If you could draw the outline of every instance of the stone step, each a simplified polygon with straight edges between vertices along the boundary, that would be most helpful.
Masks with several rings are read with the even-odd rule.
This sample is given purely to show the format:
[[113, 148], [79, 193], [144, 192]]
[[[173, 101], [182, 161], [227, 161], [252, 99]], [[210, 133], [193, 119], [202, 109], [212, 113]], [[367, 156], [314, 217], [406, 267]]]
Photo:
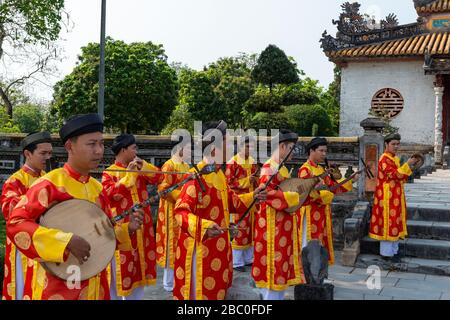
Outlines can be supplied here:
[[370, 266], [377, 265], [383, 270], [393, 271], [393, 269], [398, 271], [416, 273], [435, 275], [442, 276], [450, 276], [450, 261], [442, 260], [422, 259], [416, 258], [406, 257], [402, 259], [402, 263], [395, 264], [389, 263], [381, 259], [379, 255], [361, 254], [358, 258], [355, 267], [360, 268], [367, 268]]
[[420, 220], [425, 221], [446, 222], [450, 222], [450, 207], [443, 205], [439, 205], [425, 204], [421, 203], [419, 204], [408, 204], [407, 211], [407, 216], [408, 220]]
[[[400, 241], [400, 249], [399, 253], [404, 256], [411, 257], [426, 259], [445, 260], [450, 260], [450, 241], [438, 240], [421, 239], [407, 238], [406, 240]], [[379, 241], [372, 239], [368, 237], [363, 238], [361, 242], [361, 253], [375, 254], [378, 255], [379, 253]]]
[[422, 221], [424, 220], [409, 220], [407, 223], [408, 237], [413, 238], [420, 239], [424, 239], [445, 240], [450, 241], [450, 223], [448, 222]]

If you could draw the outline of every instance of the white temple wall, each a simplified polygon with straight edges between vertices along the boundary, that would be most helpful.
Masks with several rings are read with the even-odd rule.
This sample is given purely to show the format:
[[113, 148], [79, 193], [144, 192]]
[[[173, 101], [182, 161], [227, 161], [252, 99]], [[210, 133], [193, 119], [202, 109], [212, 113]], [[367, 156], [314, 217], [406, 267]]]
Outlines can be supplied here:
[[364, 133], [359, 123], [369, 116], [371, 101], [376, 92], [384, 88], [392, 88], [398, 90], [404, 98], [404, 109], [392, 122], [393, 127], [399, 127], [399, 132], [402, 136], [402, 142], [434, 145], [435, 100], [434, 87], [435, 76], [424, 76], [423, 61], [390, 61], [368, 62], [349, 62], [347, 67], [342, 69], [341, 106], [340, 136], [360, 136]]

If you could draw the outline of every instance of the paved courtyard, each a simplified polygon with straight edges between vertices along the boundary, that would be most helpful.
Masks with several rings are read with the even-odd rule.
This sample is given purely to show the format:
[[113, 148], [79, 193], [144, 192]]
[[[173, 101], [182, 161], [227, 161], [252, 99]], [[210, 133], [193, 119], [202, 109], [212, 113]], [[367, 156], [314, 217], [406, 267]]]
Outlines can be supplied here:
[[[336, 252], [336, 256], [337, 264], [329, 269], [329, 277], [328, 282], [335, 286], [334, 295], [335, 300], [450, 300], [450, 277], [388, 271], [381, 271], [380, 278], [380, 288], [369, 289], [366, 282], [371, 275], [364, 269], [349, 267], [345, 267], [340, 264], [340, 252]], [[145, 300], [172, 300], [172, 295], [164, 290], [162, 286], [162, 270], [158, 268], [158, 278], [157, 285], [146, 289]], [[290, 300], [294, 300], [294, 288], [290, 287], [285, 299]], [[246, 275], [250, 278], [250, 268], [247, 273], [234, 272], [234, 277]], [[370, 284], [375, 281], [369, 281]]]

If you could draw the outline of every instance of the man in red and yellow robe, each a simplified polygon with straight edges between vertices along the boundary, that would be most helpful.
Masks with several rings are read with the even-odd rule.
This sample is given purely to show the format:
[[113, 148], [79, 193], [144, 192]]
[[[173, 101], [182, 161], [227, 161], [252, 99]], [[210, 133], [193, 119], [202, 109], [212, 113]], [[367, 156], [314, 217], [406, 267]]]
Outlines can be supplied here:
[[[301, 222], [300, 228], [302, 235], [300, 248], [304, 248], [310, 240], [319, 240], [323, 247], [327, 250], [329, 263], [330, 265], [334, 264], [333, 234], [331, 204], [336, 193], [344, 193], [352, 190], [353, 187], [351, 179], [333, 192], [326, 190], [312, 190], [307, 199], [301, 208], [300, 212]], [[307, 179], [324, 175], [326, 169], [320, 165], [325, 160], [327, 151], [327, 141], [323, 138], [314, 138], [307, 146], [307, 151], [309, 155], [308, 161], [303, 164], [298, 173], [299, 178], [303, 179]], [[322, 180], [322, 185], [329, 187], [334, 186], [344, 179], [335, 182], [328, 174]]]
[[[5, 221], [8, 221], [9, 215], [20, 200], [26, 193], [30, 187], [37, 179], [45, 174], [44, 170], [46, 165], [46, 161], [50, 159], [52, 153], [51, 136], [47, 131], [28, 135], [21, 144], [26, 161], [24, 165], [20, 170], [16, 172], [4, 183], [0, 202]], [[13, 243], [7, 237], [6, 242], [5, 263], [2, 300], [22, 300], [24, 293], [24, 278], [33, 276], [34, 261], [30, 260], [23, 256]], [[25, 290], [26, 295], [30, 296], [31, 287]]]
[[[254, 159], [250, 156], [249, 145], [250, 140], [246, 140], [241, 148], [243, 150], [227, 162], [225, 174], [229, 187], [237, 194], [243, 194], [251, 192], [259, 185], [258, 180], [259, 180], [255, 175], [258, 169], [257, 165]], [[245, 217], [240, 224], [241, 229], [233, 240], [232, 244], [233, 260], [233, 268], [239, 271], [245, 271], [244, 266], [253, 264], [253, 244], [254, 222], [254, 215], [256, 211], [256, 206], [254, 206], [250, 214]], [[239, 220], [240, 216], [232, 213], [230, 222], [235, 223]]]
[[414, 157], [401, 166], [400, 159], [396, 156], [400, 143], [401, 138], [399, 134], [390, 134], [385, 139], [385, 153], [380, 157], [378, 165], [378, 179], [375, 192], [369, 232], [369, 237], [380, 241], [380, 254], [387, 260], [392, 259], [393, 262], [400, 262], [400, 257], [398, 256], [399, 240], [404, 239], [407, 235], [406, 219], [407, 215], [404, 186], [408, 178], [412, 173], [411, 168], [417, 161]]
[[254, 260], [252, 270], [252, 275], [257, 287], [260, 288], [264, 300], [283, 300], [289, 286], [303, 283], [303, 276], [299, 253], [299, 239], [297, 214], [285, 211], [299, 206], [299, 194], [295, 192], [284, 192], [277, 188], [284, 181], [290, 178], [290, 173], [285, 166], [279, 167], [280, 163], [291, 151], [298, 139], [298, 135], [287, 130], [281, 130], [280, 134], [274, 138], [279, 142], [278, 148], [267, 162], [262, 166], [260, 180], [260, 187], [267, 184], [271, 176], [276, 175], [267, 187], [267, 200], [261, 203], [255, 218], [254, 253]]
[[216, 123], [208, 123], [203, 129], [204, 138], [203, 143], [203, 150], [211, 146], [206, 143], [211, 138], [210, 134], [215, 134], [214, 139], [220, 139], [221, 143], [215, 140], [210, 155], [205, 155], [203, 160], [198, 166], [199, 171], [208, 164], [216, 167], [216, 172], [200, 176], [200, 182], [196, 179], [189, 182], [184, 186], [175, 207], [175, 218], [180, 228], [175, 257], [174, 271], [175, 275], [173, 295], [175, 300], [221, 300], [225, 299], [227, 291], [231, 285], [233, 277], [232, 254], [229, 230], [230, 224], [230, 212], [243, 214], [254, 198], [259, 200], [262, 193], [259, 189], [250, 194], [236, 195], [227, 185], [225, 175], [215, 161], [224, 163], [226, 149], [223, 145], [227, 124], [223, 121]]
[[[174, 211], [175, 204], [180, 195], [182, 186], [179, 187], [165, 196], [161, 197], [159, 206], [156, 235], [156, 256], [158, 265], [164, 269], [163, 284], [164, 289], [169, 292], [173, 291], [174, 267], [175, 253], [179, 232], [179, 228], [175, 220]], [[176, 154], [163, 165], [162, 172], [188, 172], [190, 168], [188, 164], [183, 161], [183, 150], [179, 149]], [[158, 191], [161, 192], [181, 182], [185, 176], [184, 174], [164, 174], [164, 181], [158, 185]]]
[[[159, 169], [151, 164], [136, 157], [137, 151], [136, 141], [133, 135], [126, 134], [116, 137], [112, 149], [116, 156], [116, 162], [106, 170], [119, 170], [117, 171], [104, 171], [102, 178], [102, 185], [111, 203], [111, 207], [116, 209], [116, 213], [119, 214], [148, 199], [149, 195], [147, 189], [148, 185], [155, 185], [162, 181], [163, 176], [158, 173]], [[137, 249], [130, 251], [116, 250], [115, 258], [111, 265], [111, 299], [117, 299], [142, 300], [145, 286], [156, 285], [156, 255], [155, 236], [151, 210], [149, 206], [143, 209], [145, 214], [144, 223], [140, 230], [136, 231], [137, 243]], [[120, 172], [127, 169], [149, 171], [154, 173]]]
[[[93, 178], [89, 176], [89, 172], [97, 167], [103, 156], [103, 123], [97, 114], [74, 116], [61, 129], [60, 136], [69, 154], [68, 162], [61, 168], [52, 171], [34, 183], [13, 210], [7, 224], [7, 234], [20, 251], [29, 258], [38, 261], [60, 263], [65, 261], [71, 253], [81, 262], [89, 259], [90, 246], [88, 242], [77, 235], [60, 230], [42, 227], [37, 223], [42, 215], [51, 207], [57, 203], [72, 199], [86, 200], [100, 206], [107, 216], [111, 217], [108, 200], [102, 189], [102, 185]], [[106, 268], [96, 275], [86, 280], [74, 283], [60, 279], [46, 271], [41, 264], [38, 264], [31, 280], [33, 289], [32, 296], [24, 296], [24, 299], [49, 300], [86, 300], [109, 299], [109, 287]], [[131, 249], [133, 244], [130, 237], [141, 224], [141, 216], [136, 220], [134, 214], [131, 222], [116, 225], [114, 229], [119, 247]], [[74, 211], [72, 220], [76, 224], [76, 213]]]

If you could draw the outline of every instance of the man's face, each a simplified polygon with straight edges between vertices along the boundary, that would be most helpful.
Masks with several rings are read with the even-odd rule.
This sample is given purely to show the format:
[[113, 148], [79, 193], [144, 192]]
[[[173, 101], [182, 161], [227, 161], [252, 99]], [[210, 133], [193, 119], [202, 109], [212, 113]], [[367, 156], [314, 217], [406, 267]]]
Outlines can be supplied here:
[[[279, 153], [280, 161], [286, 157], [291, 151], [295, 144], [292, 142], [284, 142], [280, 144], [279, 149]], [[294, 153], [292, 152], [287, 160], [288, 161], [292, 160]]]
[[138, 148], [136, 144], [132, 144], [126, 148], [122, 149], [123, 154], [124, 158], [126, 161], [128, 163], [132, 161], [136, 158]]
[[327, 146], [320, 146], [315, 150], [311, 150], [310, 153], [310, 159], [314, 161], [316, 163], [322, 163], [325, 161], [327, 154]]
[[51, 158], [52, 154], [52, 147], [51, 143], [42, 143], [38, 144], [36, 149], [33, 153], [29, 152], [31, 151], [25, 150], [24, 154], [30, 166], [34, 169], [41, 170], [45, 170], [46, 166], [46, 162]]
[[385, 143], [386, 147], [386, 151], [391, 153], [395, 155], [398, 151], [400, 147], [400, 141], [398, 140], [393, 140], [388, 143]]
[[91, 133], [82, 135], [77, 137], [76, 141], [69, 140], [66, 144], [66, 147], [69, 153], [69, 155], [79, 168], [86, 170], [92, 170], [97, 168], [103, 158], [104, 150], [104, 145], [103, 134], [100, 132]]

